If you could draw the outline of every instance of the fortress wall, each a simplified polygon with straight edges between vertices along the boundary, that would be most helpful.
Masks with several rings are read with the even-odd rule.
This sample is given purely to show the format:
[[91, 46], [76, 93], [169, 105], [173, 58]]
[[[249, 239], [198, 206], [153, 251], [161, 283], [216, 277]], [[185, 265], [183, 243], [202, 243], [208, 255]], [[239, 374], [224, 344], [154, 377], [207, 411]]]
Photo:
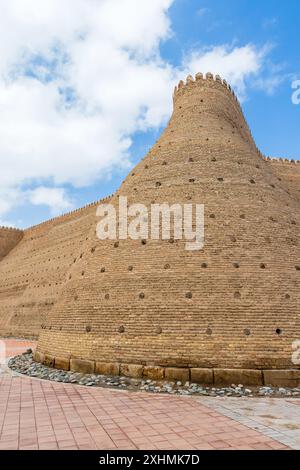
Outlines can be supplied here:
[[[67, 273], [75, 260], [80, 254], [80, 247], [86, 239], [94, 221], [97, 202], [88, 206], [25, 230], [23, 238], [15, 247], [0, 263], [0, 336], [37, 337], [41, 326], [46, 316], [55, 304], [66, 280]], [[18, 231], [15, 231], [15, 239], [17, 237]]]
[[0, 227], [0, 261], [19, 243], [23, 236], [23, 231], [12, 228]]
[[280, 158], [266, 158], [271, 167], [273, 171], [277, 176], [279, 180], [283, 182], [293, 196], [300, 200], [300, 160], [291, 160]]
[[299, 239], [299, 201], [292, 197], [256, 147], [237, 101], [229, 88], [221, 81], [201, 78], [175, 89], [174, 112], [167, 127], [146, 157], [131, 171], [112, 201], [117, 204], [117, 196], [128, 196], [128, 203], [157, 203], [205, 203], [205, 248], [197, 252], [187, 252], [183, 240], [142, 240], [99, 241], [91, 234], [82, 248], [83, 257], [71, 266], [72, 276], [64, 287], [63, 294], [51, 311], [40, 333], [37, 354], [49, 364], [64, 364], [67, 368], [77, 361], [91, 361], [91, 368], [96, 364], [121, 364], [121, 371], [128, 365], [171, 367], [271, 369], [292, 368], [291, 344], [299, 337], [300, 327], [299, 308], [300, 262]]

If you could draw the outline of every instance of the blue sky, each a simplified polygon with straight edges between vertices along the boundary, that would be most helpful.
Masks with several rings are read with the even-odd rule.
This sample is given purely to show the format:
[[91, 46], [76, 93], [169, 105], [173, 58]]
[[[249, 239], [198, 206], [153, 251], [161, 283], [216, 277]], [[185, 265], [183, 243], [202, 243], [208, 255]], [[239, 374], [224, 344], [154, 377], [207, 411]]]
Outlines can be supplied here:
[[113, 193], [130, 170], [150, 148], [159, 135], [171, 112], [171, 97], [174, 84], [189, 73], [194, 74], [208, 67], [230, 81], [236, 89], [257, 144], [266, 155], [300, 159], [299, 127], [300, 123], [300, 106], [292, 103], [292, 81], [300, 78], [299, 32], [300, 28], [300, 6], [298, 1], [259, 0], [154, 0], [145, 6], [136, 0], [63, 0], [45, 0], [42, 11], [37, 0], [12, 0], [8, 3], [0, 0], [1, 11], [0, 30], [3, 35], [0, 50], [0, 161], [3, 170], [0, 179], [0, 223], [26, 227]]

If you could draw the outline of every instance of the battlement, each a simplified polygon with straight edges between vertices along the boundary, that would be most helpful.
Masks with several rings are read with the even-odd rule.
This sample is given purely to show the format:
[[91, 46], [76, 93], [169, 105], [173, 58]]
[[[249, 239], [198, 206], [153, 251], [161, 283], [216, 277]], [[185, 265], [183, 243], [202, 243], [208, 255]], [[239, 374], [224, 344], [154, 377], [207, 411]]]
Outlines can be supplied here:
[[17, 229], [13, 227], [7, 227], [4, 226], [0, 227], [0, 261], [20, 242], [23, 237], [24, 232], [21, 230]]
[[113, 194], [112, 194], [105, 197], [81, 207], [65, 213], [53, 218], [49, 219], [46, 220], [40, 223], [30, 227], [29, 227], [23, 231], [27, 232], [37, 228], [43, 227], [46, 225], [54, 225], [57, 223], [63, 222], [66, 218], [74, 216], [76, 216], [81, 212], [85, 212], [88, 208], [96, 206], [101, 203], [106, 202], [112, 198]]
[[18, 232], [22, 232], [23, 234], [23, 230], [13, 227], [5, 226], [0, 226], [0, 230], [4, 230]]
[[285, 164], [300, 165], [300, 160], [291, 159], [279, 157], [273, 157], [265, 156], [264, 159], [265, 161], [275, 163], [281, 164]]
[[239, 107], [240, 105], [239, 101], [234, 91], [228, 82], [224, 79], [223, 79], [218, 75], [214, 75], [209, 72], [204, 75], [200, 72], [195, 75], [195, 79], [192, 75], [188, 75], [185, 82], [182, 80], [180, 80], [177, 86], [175, 86], [173, 95], [174, 103], [178, 96], [179, 96], [188, 88], [195, 87], [199, 84], [207, 83], [211, 85], [214, 84], [218, 87], [221, 87], [232, 96], [238, 105]]

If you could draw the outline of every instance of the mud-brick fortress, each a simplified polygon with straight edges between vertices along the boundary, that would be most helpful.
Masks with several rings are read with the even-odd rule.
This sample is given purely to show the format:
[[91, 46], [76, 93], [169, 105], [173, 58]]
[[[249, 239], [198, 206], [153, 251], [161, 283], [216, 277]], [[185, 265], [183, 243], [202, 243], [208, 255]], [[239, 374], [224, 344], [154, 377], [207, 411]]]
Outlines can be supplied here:
[[116, 193], [106, 200], [117, 206], [119, 196], [127, 196], [129, 204], [142, 203], [149, 207], [153, 203], [205, 204], [205, 245], [202, 251], [186, 251], [184, 240], [99, 240], [96, 236], [96, 203], [23, 231], [0, 228], [0, 336], [32, 337], [39, 338], [35, 360], [60, 369], [163, 379], [175, 379], [209, 383], [231, 382], [300, 385], [300, 365], [292, 359], [294, 342], [300, 338], [300, 162], [267, 158], [257, 149], [239, 103], [229, 85], [218, 76], [197, 74], [195, 78], [190, 76], [175, 88], [173, 113], [166, 129], [150, 151], [130, 173]]

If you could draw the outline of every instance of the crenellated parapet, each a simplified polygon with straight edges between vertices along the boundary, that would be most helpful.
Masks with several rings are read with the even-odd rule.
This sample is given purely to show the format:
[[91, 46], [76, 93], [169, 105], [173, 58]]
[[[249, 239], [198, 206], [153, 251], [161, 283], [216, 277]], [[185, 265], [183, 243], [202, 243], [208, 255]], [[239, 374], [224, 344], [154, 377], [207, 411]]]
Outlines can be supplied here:
[[9, 227], [1, 226], [0, 229], [0, 261], [20, 242], [23, 237], [24, 233], [22, 230], [17, 229], [13, 227]]
[[0, 230], [4, 230], [16, 232], [20, 232], [23, 233], [23, 231], [22, 230], [15, 227], [4, 226], [0, 226]]
[[204, 81], [208, 82], [217, 86], [215, 87], [221, 87], [234, 98], [240, 108], [239, 101], [233, 89], [226, 80], [221, 78], [220, 75], [214, 75], [210, 72], [203, 74], [199, 72], [195, 75], [194, 79], [192, 75], [188, 75], [185, 82], [181, 79], [176, 87], [175, 85], [173, 96], [174, 102], [178, 96], [182, 95], [187, 89], [191, 87], [196, 87], [200, 82], [200, 85]]
[[43, 227], [46, 225], [51, 225], [62, 222], [67, 218], [74, 216], [78, 216], [81, 212], [86, 212], [89, 208], [96, 207], [98, 204], [109, 201], [112, 198], [113, 194], [105, 197], [101, 199], [85, 205], [81, 207], [65, 213], [56, 217], [47, 220], [35, 225], [25, 229], [25, 232], [30, 231], [37, 228]]
[[291, 159], [287, 158], [279, 157], [273, 157], [265, 156], [264, 159], [266, 161], [274, 163], [283, 164], [300, 165], [300, 160]]

